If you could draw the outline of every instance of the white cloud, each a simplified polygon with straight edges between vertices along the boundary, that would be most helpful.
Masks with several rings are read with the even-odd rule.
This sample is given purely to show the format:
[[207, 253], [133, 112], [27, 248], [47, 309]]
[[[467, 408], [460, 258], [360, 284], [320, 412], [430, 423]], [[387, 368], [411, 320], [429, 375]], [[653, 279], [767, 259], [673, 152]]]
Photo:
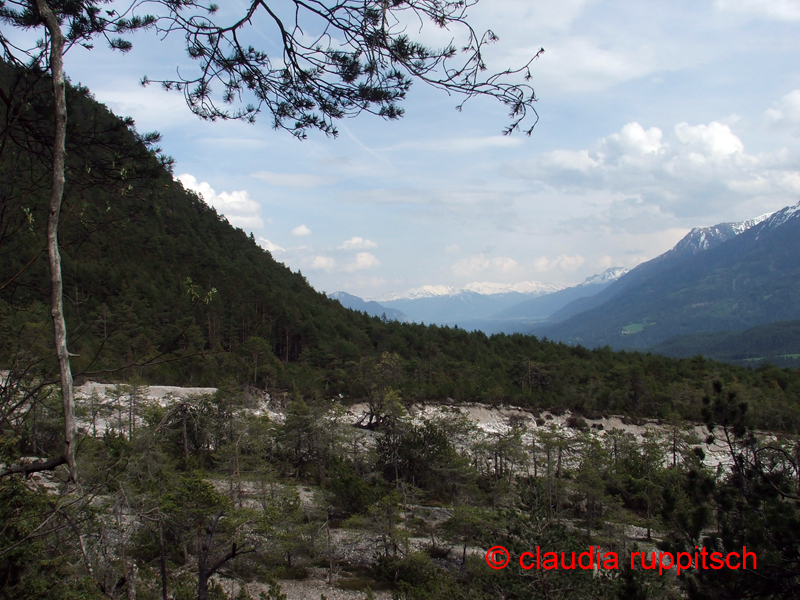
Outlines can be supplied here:
[[[663, 53], [657, 45], [644, 42], [628, 47], [618, 44], [599, 44], [590, 39], [578, 37], [566, 37], [560, 40], [555, 40], [547, 45], [545, 54], [540, 58], [535, 67], [539, 87], [563, 93], [576, 93], [602, 90], [671, 66], [663, 60]], [[524, 55], [533, 56], [539, 48], [529, 47], [519, 52]]]
[[718, 10], [735, 12], [786, 21], [795, 21], [800, 20], [800, 0], [716, 0], [715, 6]]
[[562, 222], [596, 229], [600, 225], [645, 222], [659, 228], [658, 220], [704, 216], [729, 208], [732, 203], [749, 201], [752, 196], [772, 195], [771, 204], [787, 203], [792, 200], [787, 194], [796, 187], [798, 160], [788, 149], [770, 153], [748, 154], [741, 139], [732, 131], [730, 125], [714, 121], [708, 124], [691, 125], [685, 122], [676, 124], [668, 141], [657, 126], [646, 129], [637, 123], [628, 123], [619, 131], [598, 140], [592, 147], [579, 150], [556, 150], [542, 153], [529, 160], [518, 160], [510, 164], [511, 173], [521, 178], [538, 182], [543, 189], [585, 197], [592, 194], [594, 207], [601, 207], [600, 211], [566, 218]]
[[368, 252], [359, 252], [356, 256], [354, 261], [345, 267], [345, 271], [349, 272], [377, 267], [380, 265], [380, 261], [375, 256]]
[[307, 236], [312, 233], [311, 229], [304, 224], [302, 224], [291, 230], [292, 234], [296, 236]]
[[210, 206], [216, 209], [218, 213], [224, 215], [232, 225], [246, 229], [256, 229], [264, 226], [263, 220], [260, 216], [261, 205], [250, 198], [246, 190], [216, 193], [208, 182], [199, 182], [192, 174], [183, 174], [174, 178], [188, 190], [194, 191]]
[[378, 247], [376, 243], [368, 239], [361, 238], [356, 236], [349, 239], [342, 243], [337, 249], [344, 250], [349, 250], [360, 249], [373, 248]]
[[584, 264], [585, 258], [579, 254], [570, 256], [566, 255], [560, 255], [553, 259], [542, 256], [535, 260], [533, 264], [535, 270], [542, 272], [557, 269], [568, 272], [575, 271]]
[[311, 262], [311, 268], [317, 270], [321, 270], [331, 272], [335, 267], [335, 261], [333, 258], [325, 256], [316, 256]]
[[[158, 86], [143, 87], [130, 80], [120, 79], [113, 82], [116, 87], [92, 87], [92, 91], [97, 99], [106, 105], [118, 115], [133, 115], [138, 122], [147, 123], [149, 127], [156, 127], [160, 130], [173, 128], [177, 124], [196, 125], [197, 119], [187, 108], [182, 94], [166, 93]], [[108, 85], [109, 81], [105, 81], [103, 85]]]
[[263, 237], [259, 237], [258, 240], [260, 246], [272, 253], [279, 252], [285, 252], [285, 249], [273, 243], [269, 240]]
[[588, 150], [573, 151], [565, 150], [554, 150], [540, 155], [536, 160], [535, 166], [544, 171], [552, 169], [567, 171], [575, 171], [583, 173], [587, 173], [601, 164], [598, 161], [590, 156]]
[[458, 244], [454, 244], [449, 246], [445, 247], [445, 253], [448, 254], [455, 254], [459, 253], [461, 249], [459, 245]]
[[599, 267], [603, 269], [607, 269], [615, 265], [615, 261], [613, 257], [609, 255], [602, 255], [597, 258], [595, 262]]
[[768, 123], [777, 127], [795, 127], [800, 126], [800, 90], [794, 90], [773, 104], [775, 105], [765, 112], [764, 116]]
[[655, 127], [645, 130], [638, 122], [632, 122], [625, 125], [619, 133], [615, 133], [605, 138], [604, 142], [607, 147], [618, 149], [621, 154], [637, 154], [642, 155], [656, 153], [663, 148], [661, 141], [663, 134], [659, 128]]
[[503, 256], [490, 258], [481, 253], [460, 260], [451, 266], [454, 275], [467, 277], [486, 272], [499, 273], [507, 274], [513, 271], [518, 267], [518, 263], [512, 258]]
[[259, 171], [252, 174], [251, 176], [266, 182], [271, 185], [299, 189], [321, 187], [331, 185], [339, 181], [334, 177], [302, 173], [279, 173], [267, 171]]
[[707, 126], [703, 124], [692, 126], [685, 122], [675, 125], [675, 133], [680, 142], [689, 148], [694, 152], [698, 152], [702, 157], [727, 157], [737, 152], [744, 153], [744, 146], [740, 139], [732, 133], [728, 125], [717, 122], [712, 122]]

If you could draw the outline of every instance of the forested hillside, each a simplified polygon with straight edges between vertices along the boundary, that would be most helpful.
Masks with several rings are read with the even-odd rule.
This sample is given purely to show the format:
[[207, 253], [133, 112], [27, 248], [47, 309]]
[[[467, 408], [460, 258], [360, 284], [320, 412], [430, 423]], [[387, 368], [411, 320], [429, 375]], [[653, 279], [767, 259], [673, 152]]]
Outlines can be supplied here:
[[745, 366], [757, 366], [767, 362], [779, 366], [800, 367], [800, 321], [781, 321], [755, 327], [742, 331], [709, 332], [676, 336], [668, 339], [653, 347], [652, 351], [666, 356], [679, 357], [688, 357], [701, 355]]

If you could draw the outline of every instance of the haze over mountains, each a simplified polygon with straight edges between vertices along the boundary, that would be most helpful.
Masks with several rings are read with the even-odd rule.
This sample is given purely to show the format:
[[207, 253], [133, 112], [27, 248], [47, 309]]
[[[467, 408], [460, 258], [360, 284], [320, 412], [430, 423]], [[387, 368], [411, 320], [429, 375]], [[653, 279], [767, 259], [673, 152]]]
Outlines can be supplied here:
[[484, 318], [528, 299], [550, 294], [559, 290], [559, 287], [537, 282], [524, 282], [519, 284], [506, 286], [488, 283], [473, 283], [462, 289], [445, 286], [427, 286], [379, 300], [386, 307], [402, 311], [413, 321], [430, 324], [465, 326], [465, 322]]
[[328, 295], [329, 299], [337, 300], [344, 307], [353, 310], [363, 312], [371, 316], [385, 317], [390, 320], [405, 322], [409, 320], [405, 314], [398, 310], [386, 307], [374, 301], [366, 301], [359, 297], [340, 291]]
[[[376, 304], [385, 311], [398, 310], [410, 320], [483, 331], [487, 334], [521, 332], [588, 347], [609, 345], [614, 348], [647, 349], [675, 356], [689, 356], [700, 353], [726, 360], [742, 362], [770, 360], [791, 365], [800, 358], [800, 327], [790, 321], [800, 319], [800, 203], [776, 212], [740, 222], [694, 228], [669, 251], [629, 271], [616, 267], [589, 278], [577, 286], [561, 289], [530, 281], [508, 287], [497, 284], [472, 284], [461, 290], [446, 286], [429, 286], [386, 297]], [[786, 322], [784, 327], [771, 325], [777, 322]]]
[[567, 288], [531, 281], [514, 284], [472, 283], [462, 288], [441, 285], [437, 286], [426, 286], [386, 296], [376, 301], [368, 302], [344, 292], [337, 292], [328, 296], [340, 300], [344, 306], [378, 316], [384, 311], [390, 320], [397, 311], [409, 320], [422, 323], [457, 326], [469, 330], [481, 330], [488, 334], [502, 332], [509, 333], [523, 331], [566, 305], [574, 299], [596, 294], [628, 271], [620, 267], [615, 267], [588, 278], [579, 285]]

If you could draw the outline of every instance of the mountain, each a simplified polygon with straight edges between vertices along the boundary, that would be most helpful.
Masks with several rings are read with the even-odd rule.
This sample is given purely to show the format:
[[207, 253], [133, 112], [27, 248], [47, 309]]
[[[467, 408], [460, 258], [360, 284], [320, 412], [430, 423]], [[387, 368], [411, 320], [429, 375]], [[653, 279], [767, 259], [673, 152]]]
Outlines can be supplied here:
[[[728, 224], [693, 230], [672, 250], [636, 268], [592, 299], [592, 306], [560, 323], [538, 329], [537, 333], [553, 339], [593, 346], [606, 344], [619, 348], [646, 348], [675, 335], [708, 331], [739, 330], [779, 320], [800, 319], [800, 203], [764, 217], [739, 224]], [[550, 318], [554, 320], [570, 310], [569, 306]]]
[[383, 306], [377, 302], [373, 301], [365, 301], [361, 298], [342, 291], [328, 294], [328, 298], [338, 301], [343, 306], [351, 310], [360, 311], [372, 316], [381, 317], [385, 316], [388, 319], [403, 322], [408, 321], [408, 317], [401, 311]]
[[458, 321], [458, 326], [468, 330], [478, 330], [487, 334], [528, 332], [532, 326], [548, 322], [551, 314], [577, 299], [588, 298], [600, 292], [627, 272], [625, 268], [613, 267], [600, 274], [593, 275], [578, 285], [563, 289], [547, 294], [526, 299], [520, 302], [487, 317], [476, 319]]
[[486, 282], [469, 284], [463, 288], [440, 285], [427, 285], [400, 293], [387, 295], [378, 299], [381, 305], [401, 311], [410, 319], [417, 322], [454, 325], [487, 317], [527, 299], [552, 293], [562, 289], [557, 286], [531, 281], [514, 284], [499, 284]]
[[[314, 290], [300, 273], [291, 271], [194, 194], [186, 191], [132, 127], [132, 120], [116, 117], [84, 88], [68, 86], [67, 179], [59, 236], [72, 367], [78, 377], [146, 377], [169, 385], [216, 385], [228, 379], [254, 383], [254, 356], [258, 367], [255, 379], [260, 384], [305, 385], [300, 363], [311, 358], [321, 364], [333, 357], [359, 356], [372, 351], [372, 342], [364, 335], [365, 319]], [[0, 63], [0, 86], [9, 96], [0, 106], [0, 339], [0, 368], [7, 368], [18, 360], [31, 360], [46, 379], [53, 370], [51, 346], [49, 304], [50, 288], [44, 238], [50, 177], [48, 160], [52, 126], [51, 86], [32, 74], [15, 71]]]
[[742, 233], [766, 219], [770, 215], [763, 216], [740, 222], [723, 223], [708, 227], [695, 227], [671, 249], [665, 253], [649, 261], [639, 265], [620, 278], [615, 284], [590, 297], [582, 297], [577, 299], [551, 314], [548, 320], [552, 322], [561, 322], [573, 316], [601, 305], [610, 299], [663, 270], [680, 263], [700, 253], [714, 248]]
[[532, 281], [526, 281], [513, 284], [505, 284], [489, 282], [475, 282], [468, 284], [463, 288], [457, 288], [453, 286], [439, 285], [426, 285], [403, 292], [384, 295], [376, 300], [384, 303], [399, 300], [412, 300], [448, 296], [457, 296], [466, 292], [470, 292], [485, 295], [501, 295], [513, 293], [535, 296], [549, 294], [562, 289], [558, 286]]
[[616, 281], [629, 271], [621, 267], [613, 267], [600, 274], [593, 275], [578, 285], [560, 290], [556, 292], [526, 300], [492, 316], [492, 320], [506, 320], [531, 321], [547, 319], [551, 315], [571, 302], [578, 299], [595, 295]]
[[576, 299], [596, 295], [628, 271], [620, 267], [613, 267], [600, 274], [593, 275], [577, 286], [567, 288], [531, 281], [514, 284], [503, 284], [484, 282], [474, 282], [462, 288], [440, 285], [436, 286], [430, 285], [382, 297], [380, 305], [395, 308], [416, 322], [456, 325], [467, 330], [479, 330], [487, 334], [524, 332], [534, 323], [546, 319], [553, 313]]

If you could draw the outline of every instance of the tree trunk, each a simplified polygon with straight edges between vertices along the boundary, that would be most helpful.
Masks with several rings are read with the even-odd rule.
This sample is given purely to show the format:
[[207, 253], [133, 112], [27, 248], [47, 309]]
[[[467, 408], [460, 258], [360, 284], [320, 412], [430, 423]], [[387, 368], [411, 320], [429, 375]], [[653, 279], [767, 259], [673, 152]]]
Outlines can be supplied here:
[[57, 19], [46, 0], [36, 0], [37, 7], [50, 35], [50, 69], [52, 76], [54, 96], [54, 114], [55, 118], [51, 191], [48, 210], [47, 231], [47, 244], [51, 283], [51, 312], [54, 328], [54, 338], [56, 355], [59, 363], [64, 421], [64, 458], [68, 466], [72, 480], [77, 481], [77, 471], [75, 461], [76, 439], [77, 431], [76, 427], [72, 377], [67, 346], [67, 335], [63, 309], [63, 284], [61, 268], [61, 260], [58, 243], [58, 231], [65, 180], [65, 144], [67, 119], [65, 85], [63, 70], [64, 37]]
[[208, 596], [208, 584], [210, 577], [214, 575], [225, 563], [241, 554], [246, 554], [254, 551], [254, 548], [243, 550], [239, 549], [236, 543], [232, 544], [231, 551], [226, 554], [215, 563], [209, 567], [209, 558], [212, 540], [219, 522], [223, 515], [222, 511], [218, 511], [210, 526], [206, 527], [206, 537], [201, 547], [198, 559], [198, 600], [207, 600]]
[[182, 425], [182, 442], [183, 448], [184, 458], [188, 463], [189, 457], [188, 443], [187, 426], [187, 418], [188, 408], [185, 403], [181, 405]]
[[136, 600], [136, 585], [137, 581], [138, 569], [135, 562], [131, 562], [131, 564], [128, 572], [127, 585], [127, 596], [128, 600]]
[[327, 545], [326, 549], [328, 561], [328, 578], [327, 583], [331, 586], [333, 579], [333, 560], [331, 548], [331, 541], [330, 524], [332, 513], [331, 507], [328, 507], [327, 512], [326, 529]]

